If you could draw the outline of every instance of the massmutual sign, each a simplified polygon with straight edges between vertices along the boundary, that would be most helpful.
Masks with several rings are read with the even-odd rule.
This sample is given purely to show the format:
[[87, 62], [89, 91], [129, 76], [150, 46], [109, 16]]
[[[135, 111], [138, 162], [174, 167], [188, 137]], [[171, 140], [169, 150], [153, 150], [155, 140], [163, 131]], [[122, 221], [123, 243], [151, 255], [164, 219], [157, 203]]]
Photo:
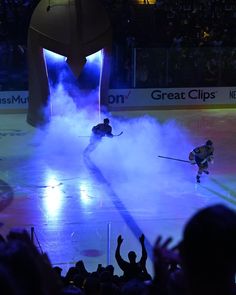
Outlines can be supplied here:
[[[236, 87], [215, 87], [213, 88], [205, 87], [203, 88], [166, 88], [132, 89], [110, 89], [108, 95], [108, 107], [110, 111], [121, 110], [143, 109], [180, 108], [197, 107], [201, 108], [228, 107], [236, 107]], [[28, 107], [28, 91], [4, 91], [0, 93], [0, 110], [13, 110], [26, 111]]]
[[193, 106], [206, 107], [213, 107], [217, 106], [221, 107], [236, 107], [236, 87], [221, 87], [209, 88], [203, 87], [205, 88], [169, 88], [147, 89], [110, 89], [108, 99], [109, 105], [109, 109], [113, 110], [117, 109], [134, 108], [152, 108], [170, 107], [189, 107]]
[[23, 110], [28, 108], [28, 91], [2, 91], [4, 92], [0, 92], [0, 110]]

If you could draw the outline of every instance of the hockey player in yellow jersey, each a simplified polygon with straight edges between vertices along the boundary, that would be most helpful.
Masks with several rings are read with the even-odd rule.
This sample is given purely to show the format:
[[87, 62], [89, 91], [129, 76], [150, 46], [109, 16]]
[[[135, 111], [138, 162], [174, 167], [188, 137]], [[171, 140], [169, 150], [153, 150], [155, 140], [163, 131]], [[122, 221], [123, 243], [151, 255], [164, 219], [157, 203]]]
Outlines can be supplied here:
[[214, 150], [213, 143], [211, 140], [207, 140], [205, 144], [201, 146], [197, 147], [190, 152], [189, 157], [191, 164], [197, 164], [198, 168], [198, 172], [196, 178], [197, 182], [200, 183], [200, 178], [202, 174], [202, 173], [209, 174], [208, 168], [208, 164], [209, 162], [213, 162], [213, 156]]

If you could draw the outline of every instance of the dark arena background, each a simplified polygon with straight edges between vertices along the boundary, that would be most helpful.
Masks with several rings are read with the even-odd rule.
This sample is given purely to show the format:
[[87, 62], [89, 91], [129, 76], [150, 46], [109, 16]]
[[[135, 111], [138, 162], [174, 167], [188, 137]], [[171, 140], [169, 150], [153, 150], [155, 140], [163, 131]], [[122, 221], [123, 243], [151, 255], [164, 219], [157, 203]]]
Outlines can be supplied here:
[[[82, 260], [88, 272], [101, 272], [100, 267], [114, 266], [114, 280], [120, 290], [122, 284], [117, 283], [123, 273], [115, 257], [118, 236], [122, 235], [121, 256], [128, 261], [129, 250], [136, 251], [138, 261], [142, 255], [140, 237], [144, 233], [147, 253], [146, 269], [149, 274], [149, 285], [155, 277], [155, 256], [153, 250], [157, 237], [173, 238], [170, 248], [182, 240], [185, 226], [191, 217], [202, 209], [217, 204], [223, 205], [234, 211], [236, 207], [236, 40], [236, 1], [192, 0], [152, 0], [146, 1], [128, 0], [0, 0], [0, 144], [0, 233], [5, 242], [11, 229], [25, 229], [40, 254], [46, 253], [54, 269], [66, 277], [64, 288], [75, 283], [76, 263]], [[214, 160], [209, 165], [209, 175], [202, 173], [200, 183], [196, 183], [197, 165], [189, 163], [189, 153], [194, 149], [205, 144], [207, 140], [212, 140], [214, 148]], [[118, 136], [103, 138], [94, 151], [85, 156], [84, 151], [89, 143], [92, 127], [102, 122], [104, 118], [109, 118], [113, 134]], [[0, 286], [4, 263], [0, 257]], [[175, 264], [175, 270], [182, 271], [179, 260]], [[85, 288], [76, 284], [78, 289]]]

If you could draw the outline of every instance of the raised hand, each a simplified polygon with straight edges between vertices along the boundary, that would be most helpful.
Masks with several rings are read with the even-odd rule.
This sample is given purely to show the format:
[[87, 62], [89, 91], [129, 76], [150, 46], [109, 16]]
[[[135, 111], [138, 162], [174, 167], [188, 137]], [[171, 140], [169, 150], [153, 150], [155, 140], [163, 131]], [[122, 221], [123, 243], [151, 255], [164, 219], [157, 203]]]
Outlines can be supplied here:
[[121, 235], [119, 235], [117, 239], [118, 246], [119, 245], [121, 245], [123, 241], [123, 239]]
[[172, 246], [174, 247], [169, 248], [169, 246], [173, 239], [170, 237], [165, 240], [162, 243], [162, 237], [158, 236], [153, 248], [154, 268], [156, 272], [156, 273], [163, 272], [167, 271], [168, 269], [169, 264], [174, 262], [177, 263], [180, 261], [178, 253], [178, 245]]
[[140, 243], [143, 244], [145, 239], [145, 237], [143, 233], [139, 238]]
[[153, 250], [154, 275], [152, 289], [152, 294], [168, 294], [169, 283], [170, 273], [169, 268], [174, 262], [175, 261], [177, 265], [179, 261], [177, 252], [178, 246], [175, 246], [170, 248], [169, 246], [172, 241], [172, 238], [170, 237], [162, 241], [162, 236], [158, 236], [154, 245]]

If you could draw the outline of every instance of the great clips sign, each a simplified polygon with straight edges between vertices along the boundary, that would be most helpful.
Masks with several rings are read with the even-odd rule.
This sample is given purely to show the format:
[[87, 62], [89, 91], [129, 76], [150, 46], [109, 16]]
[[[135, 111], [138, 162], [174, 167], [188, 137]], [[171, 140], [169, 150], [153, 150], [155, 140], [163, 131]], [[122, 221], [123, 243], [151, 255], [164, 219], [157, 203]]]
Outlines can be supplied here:
[[[206, 107], [210, 108], [217, 107], [236, 107], [236, 87], [221, 87], [209, 88], [203, 87], [205, 88], [162, 88], [140, 89], [110, 89], [108, 95], [108, 106], [110, 110], [143, 109], [150, 109], [188, 107], [194, 106], [203, 108]], [[0, 93], [0, 110], [27, 110], [28, 106], [28, 91], [4, 91]]]
[[110, 89], [108, 97], [109, 107], [112, 110], [119, 109], [132, 108], [147, 108], [172, 107], [176, 107], [197, 106], [202, 107], [227, 106], [236, 107], [236, 87], [223, 87], [207, 88], [169, 88], [147, 89]]

